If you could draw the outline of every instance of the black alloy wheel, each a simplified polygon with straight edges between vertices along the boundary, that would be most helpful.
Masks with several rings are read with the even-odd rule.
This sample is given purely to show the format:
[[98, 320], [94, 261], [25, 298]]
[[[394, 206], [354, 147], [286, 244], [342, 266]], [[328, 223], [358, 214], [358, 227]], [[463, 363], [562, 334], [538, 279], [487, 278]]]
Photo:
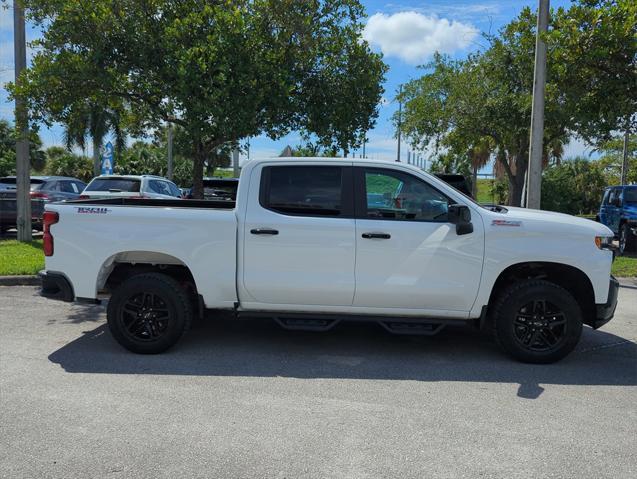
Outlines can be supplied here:
[[162, 335], [166, 333], [169, 322], [173, 319], [171, 313], [164, 300], [152, 291], [144, 291], [130, 297], [119, 311], [119, 319], [122, 330], [130, 339], [140, 341], [157, 341]]
[[128, 278], [117, 287], [109, 300], [107, 312], [108, 326], [114, 338], [127, 349], [135, 353], [148, 354], [161, 353], [176, 344], [190, 326], [192, 319], [192, 295], [177, 281], [168, 275], [157, 273], [143, 273]]
[[544, 299], [536, 299], [520, 307], [514, 321], [514, 333], [521, 346], [531, 351], [547, 352], [559, 348], [566, 338], [567, 326], [567, 321], [564, 312], [556, 305]]
[[562, 359], [574, 349], [579, 341], [582, 331], [583, 317], [580, 305], [569, 291], [551, 281], [536, 279], [518, 281], [502, 291], [490, 309], [494, 336], [498, 344], [505, 352], [519, 361], [533, 363], [551, 363]]

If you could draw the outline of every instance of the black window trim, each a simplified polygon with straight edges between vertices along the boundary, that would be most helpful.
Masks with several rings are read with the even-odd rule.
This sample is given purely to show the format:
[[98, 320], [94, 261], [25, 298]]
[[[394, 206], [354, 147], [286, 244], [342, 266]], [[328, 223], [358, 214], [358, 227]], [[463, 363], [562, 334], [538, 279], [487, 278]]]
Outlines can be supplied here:
[[413, 219], [389, 218], [371, 218], [366, 215], [367, 209], [367, 201], [365, 173], [372, 172], [377, 174], [385, 172], [396, 175], [405, 175], [413, 178], [418, 181], [424, 183], [442, 196], [447, 199], [448, 205], [458, 203], [430, 183], [406, 171], [386, 167], [364, 166], [354, 166], [354, 173], [355, 205], [355, 218], [360, 220], [381, 221], [406, 222], [429, 223], [435, 223], [444, 224], [449, 223], [448, 218], [439, 220]]
[[[291, 164], [269, 165], [262, 167], [261, 172], [259, 192], [259, 203], [261, 207], [267, 210], [284, 216], [307, 217], [341, 219], [354, 219], [354, 188], [352, 166], [348, 165], [331, 164], [320, 165], [312, 164], [313, 165], [301, 164], [297, 165]], [[285, 212], [269, 207], [266, 200], [269, 196], [270, 188], [270, 175], [273, 168], [291, 168], [340, 168], [342, 173], [341, 188], [341, 200], [342, 206], [340, 215], [321, 215], [310, 213], [299, 213]]]

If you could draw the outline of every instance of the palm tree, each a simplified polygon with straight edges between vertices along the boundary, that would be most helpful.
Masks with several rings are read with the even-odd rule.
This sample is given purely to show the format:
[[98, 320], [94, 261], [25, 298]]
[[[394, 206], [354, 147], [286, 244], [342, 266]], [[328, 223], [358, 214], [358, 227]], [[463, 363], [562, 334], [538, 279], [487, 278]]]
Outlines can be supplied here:
[[477, 177], [479, 169], [485, 166], [489, 162], [493, 148], [493, 144], [491, 139], [486, 137], [481, 137], [469, 150], [469, 158], [471, 163], [472, 173], [472, 194], [474, 198], [477, 198], [478, 191], [477, 190]]
[[117, 152], [121, 152], [125, 145], [125, 133], [121, 127], [121, 117], [119, 112], [94, 104], [85, 104], [74, 108], [69, 116], [65, 125], [64, 134], [64, 138], [65, 146], [70, 150], [76, 145], [84, 150], [86, 147], [86, 139], [90, 137], [92, 141], [93, 155], [93, 172], [95, 176], [99, 175], [101, 170], [100, 159], [100, 152], [103, 145], [103, 140], [109, 132], [113, 132], [115, 139], [115, 148]]

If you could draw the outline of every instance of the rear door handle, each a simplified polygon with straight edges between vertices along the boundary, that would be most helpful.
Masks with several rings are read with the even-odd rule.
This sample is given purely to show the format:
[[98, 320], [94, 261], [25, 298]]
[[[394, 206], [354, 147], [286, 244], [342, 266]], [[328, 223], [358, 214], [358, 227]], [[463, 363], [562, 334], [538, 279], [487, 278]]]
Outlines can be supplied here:
[[387, 233], [377, 233], [367, 232], [369, 233], [364, 233], [362, 234], [362, 238], [369, 239], [390, 239], [391, 235]]
[[262, 228], [258, 228], [256, 229], [252, 229], [250, 230], [251, 234], [258, 235], [278, 235], [280, 231], [273, 229]]

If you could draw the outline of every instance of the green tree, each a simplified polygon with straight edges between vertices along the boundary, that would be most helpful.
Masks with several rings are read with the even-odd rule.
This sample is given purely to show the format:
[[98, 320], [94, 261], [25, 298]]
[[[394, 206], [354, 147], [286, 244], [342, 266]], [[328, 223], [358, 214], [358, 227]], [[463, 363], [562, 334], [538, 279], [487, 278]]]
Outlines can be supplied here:
[[[402, 129], [410, 141], [421, 148], [432, 146], [447, 153], [450, 144], [459, 143], [473, 148], [481, 138], [489, 138], [494, 146], [495, 157], [509, 184], [508, 204], [520, 205], [528, 160], [536, 18], [529, 8], [525, 8], [518, 17], [503, 28], [498, 35], [488, 36], [489, 46], [485, 51], [470, 55], [466, 60], [454, 61], [439, 55], [427, 66], [424, 76], [405, 85], [403, 96], [405, 104]], [[637, 53], [635, 42], [634, 2], [596, 2], [583, 0], [568, 10], [560, 10], [548, 36], [547, 73], [544, 140], [546, 165], [551, 156], [556, 163], [561, 157], [560, 148], [572, 134], [578, 134], [589, 140], [605, 138], [609, 130], [623, 129], [628, 114], [635, 111], [635, 60]], [[584, 42], [591, 28], [595, 32], [588, 44], [595, 47], [592, 56], [588, 51], [570, 48], [577, 37]], [[577, 100], [587, 94], [587, 102], [597, 103], [596, 109], [581, 109]], [[586, 23], [591, 19], [580, 12], [594, 15], [595, 9], [602, 23]], [[608, 92], [622, 92], [620, 99], [607, 100]], [[609, 74], [603, 75], [594, 72], [609, 68]], [[613, 57], [610, 66], [605, 54]], [[589, 66], [580, 70], [581, 61]], [[629, 105], [618, 106], [623, 101]]]
[[121, 152], [125, 145], [125, 135], [121, 127], [122, 120], [118, 111], [110, 110], [94, 103], [87, 102], [83, 103], [78, 102], [69, 111], [64, 124], [64, 143], [69, 151], [75, 146], [86, 149], [86, 139], [90, 137], [92, 144], [93, 173], [96, 177], [101, 173], [100, 154], [104, 139], [109, 132], [113, 132], [115, 137], [115, 149], [117, 153]]
[[68, 176], [77, 178], [87, 183], [93, 178], [93, 168], [91, 159], [87, 157], [74, 154], [70, 152], [63, 147], [59, 146], [53, 146], [46, 149], [45, 153], [47, 157], [47, 161], [45, 171], [47, 175], [62, 176]]
[[578, 157], [548, 168], [543, 172], [542, 201], [541, 205], [542, 209], [561, 212], [569, 214], [592, 214], [598, 210], [604, 189], [608, 182], [603, 165], [598, 161], [592, 161]]
[[[15, 128], [7, 121], [0, 118], [0, 176], [15, 175], [16, 169], [16, 158], [15, 154], [16, 142]], [[42, 149], [42, 142], [37, 132], [32, 129], [29, 134], [29, 156], [31, 165], [31, 169], [35, 172], [40, 172], [44, 169], [46, 161], [46, 157]]]
[[560, 90], [572, 121], [572, 129], [590, 143], [598, 145], [610, 140], [617, 131], [637, 132], [637, 3], [633, 0], [580, 0], [567, 9], [561, 8], [553, 13], [551, 22], [553, 27], [546, 39], [554, 52], [553, 58], [554, 68], [559, 70], [565, 87]]
[[189, 157], [193, 159], [194, 195], [201, 196], [204, 165], [207, 159], [225, 145], [236, 144], [243, 138], [265, 134], [275, 139], [294, 129], [315, 132], [323, 145], [331, 145], [346, 151], [359, 143], [362, 133], [373, 125], [381, 95], [385, 67], [379, 55], [373, 53], [361, 38], [363, 9], [358, 0], [244, 0], [209, 2], [194, 0], [154, 0], [146, 2], [115, 2], [108, 0], [81, 2], [73, 0], [25, 0], [29, 18], [44, 29], [30, 68], [13, 91], [27, 97], [32, 120], [67, 122], [73, 111], [87, 99], [119, 112], [126, 128], [134, 137], [167, 121], [180, 126], [189, 140]]
[[[598, 161], [605, 172], [609, 185], [619, 185], [621, 178], [621, 172], [623, 161], [623, 134], [622, 137], [616, 137], [601, 144], [596, 150], [602, 155]], [[628, 141], [628, 160], [627, 183], [632, 184], [637, 183], [637, 139], [633, 134]]]

